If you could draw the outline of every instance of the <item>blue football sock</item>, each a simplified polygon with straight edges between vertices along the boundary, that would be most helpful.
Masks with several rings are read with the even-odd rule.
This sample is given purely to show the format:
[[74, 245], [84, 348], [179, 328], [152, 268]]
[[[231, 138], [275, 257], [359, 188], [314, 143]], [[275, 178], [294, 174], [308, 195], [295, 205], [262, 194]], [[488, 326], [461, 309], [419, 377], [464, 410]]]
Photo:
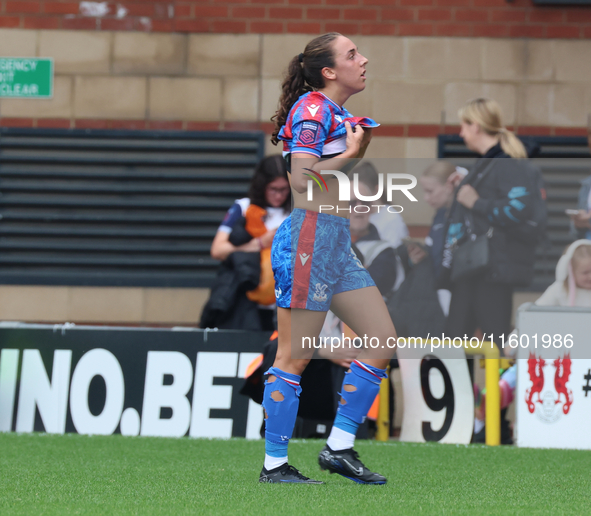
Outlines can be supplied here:
[[[265, 385], [263, 401], [263, 407], [265, 411], [265, 451], [267, 456], [278, 458], [286, 458], [289, 440], [292, 435], [297, 415], [301, 390], [300, 383], [300, 376], [284, 372], [277, 368], [272, 367], [264, 374], [268, 375]], [[274, 376], [275, 380], [268, 380]]]
[[364, 421], [380, 389], [381, 379], [386, 377], [386, 370], [373, 367], [355, 360], [351, 365], [350, 372], [346, 373], [341, 392], [341, 400], [328, 443], [329, 447], [334, 450], [352, 447], [357, 429]]

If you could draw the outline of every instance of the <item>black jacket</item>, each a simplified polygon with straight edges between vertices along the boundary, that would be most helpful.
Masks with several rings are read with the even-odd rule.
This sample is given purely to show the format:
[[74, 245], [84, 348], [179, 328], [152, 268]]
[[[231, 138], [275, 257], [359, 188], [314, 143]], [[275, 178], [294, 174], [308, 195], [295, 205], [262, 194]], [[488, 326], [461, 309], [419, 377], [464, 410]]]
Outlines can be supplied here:
[[489, 242], [490, 255], [489, 268], [485, 275], [486, 281], [522, 286], [528, 286], [533, 278], [534, 259], [536, 243], [526, 237], [525, 225], [533, 216], [535, 198], [534, 193], [536, 186], [531, 179], [535, 174], [529, 161], [513, 159], [502, 151], [500, 145], [496, 145], [479, 159], [460, 185], [477, 183], [476, 190], [480, 198], [476, 202], [471, 210], [464, 207], [455, 198], [450, 211], [444, 251], [443, 264], [448, 274], [451, 267], [454, 245], [460, 245], [469, 238], [470, 232], [478, 236], [485, 234], [492, 228], [492, 235]]
[[[387, 307], [399, 337], [419, 337], [426, 338], [430, 335], [439, 335], [443, 332], [445, 325], [445, 317], [438, 299], [434, 269], [428, 257], [414, 266], [408, 271], [404, 281], [393, 295], [387, 302]], [[399, 253], [404, 255], [407, 253], [401, 245]]]
[[[199, 326], [203, 328], [237, 329], [248, 330], [262, 330], [257, 305], [246, 297], [246, 292], [256, 288], [260, 279], [260, 252], [233, 252], [219, 267], [209, 298], [203, 309]], [[252, 237], [246, 231], [244, 227], [244, 218], [233, 227], [229, 240], [233, 245], [238, 246], [250, 241]]]

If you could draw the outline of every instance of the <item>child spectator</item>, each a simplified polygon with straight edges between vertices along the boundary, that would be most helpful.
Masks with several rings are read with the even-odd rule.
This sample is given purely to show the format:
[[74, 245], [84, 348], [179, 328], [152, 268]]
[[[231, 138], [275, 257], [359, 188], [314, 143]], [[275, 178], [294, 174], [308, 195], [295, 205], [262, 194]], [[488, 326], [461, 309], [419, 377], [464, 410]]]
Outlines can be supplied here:
[[591, 307], [591, 240], [581, 239], [571, 244], [560, 259], [556, 267], [556, 280], [534, 304], [543, 306], [568, 306]]

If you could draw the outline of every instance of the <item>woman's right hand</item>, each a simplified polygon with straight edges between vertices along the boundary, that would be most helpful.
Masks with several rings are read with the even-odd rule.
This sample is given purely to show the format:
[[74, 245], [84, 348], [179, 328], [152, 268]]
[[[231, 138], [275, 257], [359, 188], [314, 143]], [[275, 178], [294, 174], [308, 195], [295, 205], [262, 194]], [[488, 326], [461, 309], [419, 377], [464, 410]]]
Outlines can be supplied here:
[[363, 147], [367, 147], [371, 141], [372, 137], [372, 128], [362, 128], [363, 132], [363, 137], [361, 142], [361, 146]]
[[427, 253], [420, 246], [410, 243], [407, 246], [409, 258], [413, 265], [417, 265], [420, 262], [427, 257]]
[[576, 229], [587, 229], [591, 228], [591, 210], [587, 212], [586, 210], [579, 210], [579, 213], [576, 215], [571, 215], [571, 219]]
[[357, 154], [361, 148], [364, 136], [364, 131], [362, 127], [358, 125], [353, 129], [349, 121], [345, 121], [345, 127], [347, 132], [346, 141], [346, 147], [348, 151], [351, 151]]
[[238, 251], [249, 252], [259, 252], [264, 249], [271, 247], [277, 228], [273, 229], [274, 230], [269, 230], [260, 237], [256, 238], [252, 238], [249, 242], [238, 247], [234, 249]]

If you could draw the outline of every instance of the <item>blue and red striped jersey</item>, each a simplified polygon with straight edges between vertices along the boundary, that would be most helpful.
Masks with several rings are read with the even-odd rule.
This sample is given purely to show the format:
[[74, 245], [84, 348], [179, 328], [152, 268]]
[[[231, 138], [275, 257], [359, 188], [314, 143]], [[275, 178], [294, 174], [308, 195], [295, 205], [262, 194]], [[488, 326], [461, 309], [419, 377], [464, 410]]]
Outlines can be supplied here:
[[340, 154], [346, 150], [346, 129], [344, 123], [347, 119], [353, 127], [358, 124], [364, 127], [379, 127], [378, 123], [368, 117], [355, 117], [348, 111], [334, 102], [321, 92], [313, 91], [300, 96], [289, 112], [286, 122], [278, 134], [278, 138], [284, 142], [283, 152], [284, 156], [291, 153], [304, 153], [311, 154], [319, 158]]

